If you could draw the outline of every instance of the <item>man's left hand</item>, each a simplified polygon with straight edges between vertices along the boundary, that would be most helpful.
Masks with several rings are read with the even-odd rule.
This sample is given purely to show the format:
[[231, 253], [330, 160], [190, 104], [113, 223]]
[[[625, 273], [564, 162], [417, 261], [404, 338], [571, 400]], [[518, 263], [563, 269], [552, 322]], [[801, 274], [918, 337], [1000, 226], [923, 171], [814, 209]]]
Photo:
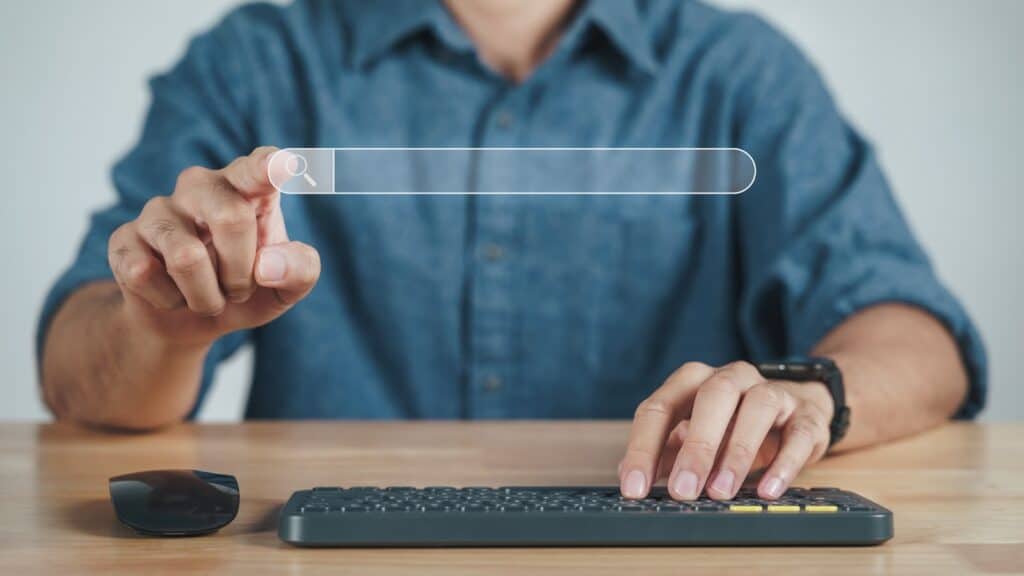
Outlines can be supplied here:
[[673, 373], [658, 390], [640, 404], [636, 411], [626, 454], [619, 467], [620, 488], [624, 496], [637, 499], [646, 497], [653, 482], [668, 475], [669, 495], [678, 500], [694, 500], [705, 490], [710, 498], [733, 499], [750, 471], [767, 468], [757, 486], [758, 495], [766, 500], [780, 497], [803, 467], [820, 459], [828, 449], [833, 406], [830, 394], [823, 384], [766, 380], [751, 363], [736, 362], [718, 368], [694, 362], [684, 365]]

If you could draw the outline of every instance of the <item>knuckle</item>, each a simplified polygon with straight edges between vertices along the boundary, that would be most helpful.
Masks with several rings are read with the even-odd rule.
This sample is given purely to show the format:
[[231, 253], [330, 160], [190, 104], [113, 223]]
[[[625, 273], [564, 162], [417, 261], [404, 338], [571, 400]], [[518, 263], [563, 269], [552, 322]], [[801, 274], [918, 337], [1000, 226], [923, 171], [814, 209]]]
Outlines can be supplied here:
[[234, 233], [243, 232], [254, 226], [256, 218], [254, 209], [248, 203], [242, 202], [225, 202], [216, 207], [208, 219], [208, 223], [212, 228], [229, 233]]
[[659, 456], [658, 452], [641, 446], [629, 446], [624, 458], [624, 462], [646, 462], [654, 459]]
[[125, 238], [132, 233], [134, 224], [133, 222], [128, 222], [116, 228], [111, 234], [108, 240], [108, 251], [113, 252], [115, 249], [123, 244]]
[[222, 177], [216, 177], [210, 184], [210, 189], [214, 198], [220, 198], [228, 196], [236, 196], [238, 192], [234, 184], [226, 178]]
[[113, 232], [108, 240], [107, 251], [107, 255], [108, 263], [115, 275], [119, 275], [120, 269], [124, 264], [125, 260], [130, 256], [131, 250], [126, 244], [125, 237], [128, 235], [123, 226]]
[[740, 389], [738, 384], [729, 373], [719, 372], [706, 381], [698, 393], [718, 395], [737, 395]]
[[168, 270], [174, 274], [188, 276], [194, 274], [196, 271], [209, 257], [205, 247], [201, 244], [188, 243], [177, 247], [166, 258]]
[[132, 256], [132, 250], [128, 244], [128, 238], [132, 233], [132, 223], [127, 223], [114, 230], [108, 239], [107, 248], [107, 260], [112, 272], [118, 280], [122, 280], [123, 271], [126, 261]]
[[154, 243], [158, 244], [174, 234], [177, 229], [177, 225], [173, 219], [162, 217], [153, 217], [147, 221], [144, 227], [148, 236]]
[[689, 431], [689, 426], [690, 422], [687, 420], [681, 420], [678, 424], [673, 430], [672, 432], [680, 442], [684, 441], [688, 435]]
[[739, 461], [748, 462], [752, 461], [757, 456], [758, 448], [743, 440], [734, 440], [729, 444], [728, 451], [729, 455], [734, 459]]
[[789, 432], [791, 438], [803, 438], [813, 443], [817, 441], [825, 429], [817, 417], [807, 415], [803, 415], [794, 420]]
[[710, 461], [714, 459], [718, 451], [718, 445], [710, 440], [699, 438], [687, 438], [684, 442], [683, 447], [683, 451], [693, 454], [703, 461]]
[[734, 374], [736, 378], [739, 378], [758, 381], [763, 379], [755, 366], [749, 362], [745, 361], [734, 361], [723, 367], [722, 371], [726, 372], [730, 374]]
[[126, 261], [130, 255], [130, 251], [127, 247], [120, 246], [116, 247], [111, 247], [108, 251], [108, 263], [118, 283], [122, 284], [126, 283], [125, 273]]
[[713, 370], [710, 366], [704, 363], [696, 361], [688, 361], [678, 368], [675, 374], [680, 377], [687, 378], [693, 377], [696, 378]]
[[776, 411], [782, 406], [784, 400], [783, 395], [784, 393], [776, 387], [764, 384], [759, 384], [751, 388], [745, 395], [745, 401], [753, 403], [757, 407], [767, 410]]
[[175, 191], [185, 190], [195, 186], [208, 176], [209, 170], [199, 166], [191, 166], [181, 171], [178, 176], [175, 187]]
[[155, 271], [155, 265], [150, 259], [136, 259], [124, 265], [122, 271], [122, 278], [124, 283], [130, 288], [140, 288], [146, 285], [151, 279]]
[[254, 183], [252, 163], [249, 156], [239, 157], [232, 161], [226, 169], [221, 173], [225, 175], [225, 181], [221, 184], [232, 186], [232, 192], [236, 185], [239, 189], [246, 190], [251, 189]]
[[155, 196], [146, 201], [141, 212], [140, 217], [144, 219], [152, 218], [164, 213], [169, 209], [169, 199], [165, 196]]
[[671, 405], [665, 399], [660, 397], [653, 396], [644, 400], [638, 405], [634, 415], [634, 419], [640, 419], [650, 417], [659, 417], [663, 418], [673, 416], [673, 411]]

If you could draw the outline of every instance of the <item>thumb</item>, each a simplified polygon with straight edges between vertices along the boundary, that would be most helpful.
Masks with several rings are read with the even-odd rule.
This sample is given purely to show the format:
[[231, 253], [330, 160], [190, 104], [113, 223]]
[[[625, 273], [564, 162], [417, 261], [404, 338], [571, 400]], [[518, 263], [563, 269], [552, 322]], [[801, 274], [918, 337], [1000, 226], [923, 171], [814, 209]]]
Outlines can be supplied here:
[[301, 300], [312, 290], [319, 278], [321, 270], [321, 264], [319, 254], [312, 246], [296, 241], [292, 241], [262, 247], [258, 253], [255, 274], [257, 285], [273, 289], [281, 303], [290, 306]]

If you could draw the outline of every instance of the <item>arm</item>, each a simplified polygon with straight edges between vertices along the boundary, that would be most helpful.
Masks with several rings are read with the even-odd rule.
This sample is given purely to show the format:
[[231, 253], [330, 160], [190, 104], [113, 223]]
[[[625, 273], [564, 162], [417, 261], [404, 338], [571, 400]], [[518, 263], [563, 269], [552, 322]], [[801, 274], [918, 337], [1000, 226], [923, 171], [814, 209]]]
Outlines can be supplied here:
[[55, 416], [90, 424], [146, 430], [181, 420], [189, 411], [198, 393], [204, 359], [214, 341], [225, 334], [265, 324], [289, 309], [311, 291], [321, 271], [317, 252], [305, 244], [288, 241], [278, 195], [270, 183], [269, 171], [283, 169], [285, 159], [279, 157], [269, 166], [274, 149], [264, 147], [218, 171], [195, 168], [184, 171], [172, 196], [151, 198], [136, 219], [121, 226], [109, 238], [108, 257], [116, 282], [99, 282], [85, 286], [72, 295], [56, 314], [47, 334], [43, 353], [42, 384], [44, 396]]
[[42, 372], [42, 389], [45, 402], [56, 418], [126, 429], [146, 429], [156, 427], [182, 419], [194, 403], [208, 346], [172, 346], [150, 333], [126, 314], [124, 298], [115, 282], [100, 281], [83, 287], [70, 296], [53, 320], [45, 343]]
[[[981, 407], [984, 389], [984, 351], [963, 309], [939, 282], [901, 214], [870, 147], [842, 119], [817, 74], [795, 48], [755, 19], [735, 19], [734, 43], [746, 42], [751, 51], [729, 72], [737, 88], [736, 139], [758, 162], [757, 183], [733, 203], [737, 261], [743, 280], [738, 299], [738, 331], [750, 358], [766, 361], [804, 355], [830, 356], [843, 372], [852, 419], [848, 436], [834, 447], [842, 451], [881, 443], [935, 426], [954, 414], [971, 415]], [[821, 458], [827, 449], [833, 406], [825, 385], [764, 380], [751, 363], [737, 362], [719, 368], [691, 362], [676, 371], [638, 409], [619, 475], [624, 495], [643, 498], [656, 478], [668, 476], [669, 492], [677, 499], [693, 499], [703, 492], [714, 498], [731, 499], [751, 471], [765, 470], [756, 487], [761, 498], [778, 498], [803, 467]]]
[[[705, 490], [713, 498], [732, 499], [751, 470], [766, 469], [757, 486], [761, 498], [778, 499], [802, 468], [822, 458], [829, 446], [829, 426], [833, 413], [833, 402], [824, 384], [768, 381], [749, 363], [737, 362], [719, 368], [693, 362], [681, 367], [637, 409], [629, 445], [619, 471], [622, 490], [627, 497], [644, 498], [653, 480], [667, 475], [670, 493], [677, 499], [692, 500]], [[885, 304], [863, 310], [832, 330], [815, 349], [815, 354], [832, 358], [842, 369], [852, 416], [848, 435], [834, 449], [845, 450], [884, 442], [931, 428], [951, 417], [964, 400], [968, 379], [953, 339], [937, 320], [923, 311], [904, 305]]]
[[903, 305], [879, 305], [854, 315], [830, 333], [815, 347], [814, 355], [829, 357], [836, 361], [844, 375], [848, 402], [854, 415], [847, 436], [834, 447], [837, 452], [881, 443], [928, 429], [948, 420], [964, 402], [968, 387], [968, 378], [956, 343], [947, 330], [932, 316], [918, 309]]
[[[152, 101], [139, 142], [112, 170], [117, 202], [95, 214], [77, 257], [48, 296], [41, 319], [37, 342], [43, 397], [57, 417], [93, 424], [144, 429], [175, 422], [188, 414], [213, 366], [243, 345], [249, 328], [267, 323], [310, 290], [319, 271], [319, 258], [311, 248], [288, 240], [278, 194], [268, 182], [270, 147], [239, 157], [261, 138], [253, 121], [257, 86], [265, 85], [277, 69], [260, 58], [260, 31], [272, 30], [277, 19], [263, 7], [251, 6], [232, 12], [219, 25], [193, 39], [184, 56], [170, 71], [151, 79]], [[282, 277], [273, 279], [260, 271], [268, 254], [276, 263]]]

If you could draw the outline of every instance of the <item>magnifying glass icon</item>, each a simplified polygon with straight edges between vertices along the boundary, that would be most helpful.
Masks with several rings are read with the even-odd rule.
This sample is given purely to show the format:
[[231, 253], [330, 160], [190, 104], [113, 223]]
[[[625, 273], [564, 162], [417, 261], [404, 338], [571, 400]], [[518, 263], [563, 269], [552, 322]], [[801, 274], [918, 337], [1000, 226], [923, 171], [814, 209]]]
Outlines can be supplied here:
[[298, 154], [292, 153], [285, 163], [285, 169], [288, 174], [293, 177], [301, 176], [309, 185], [315, 188], [318, 186], [317, 182], [308, 172], [308, 163], [305, 157]]

